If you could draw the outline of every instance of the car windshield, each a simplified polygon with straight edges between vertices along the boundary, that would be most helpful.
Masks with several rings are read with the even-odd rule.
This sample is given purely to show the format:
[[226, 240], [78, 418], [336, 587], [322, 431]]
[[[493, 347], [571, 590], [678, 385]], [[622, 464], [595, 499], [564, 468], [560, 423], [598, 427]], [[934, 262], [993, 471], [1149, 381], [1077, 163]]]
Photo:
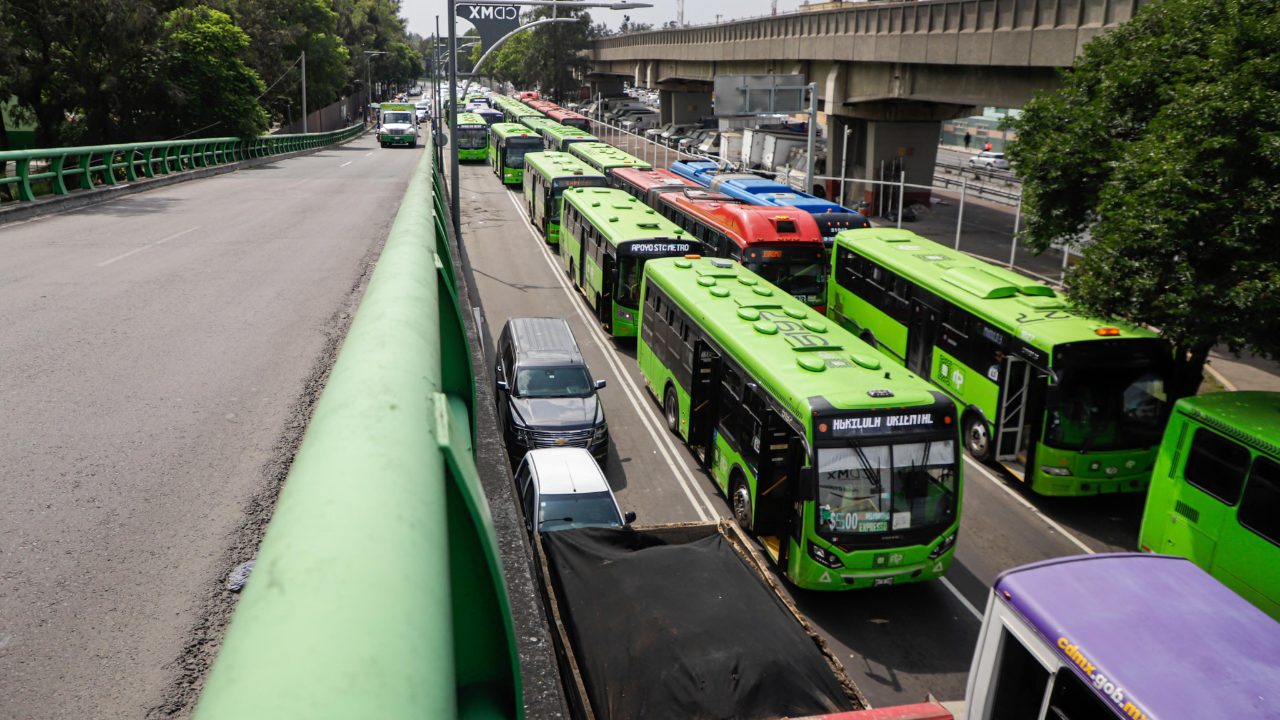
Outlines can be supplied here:
[[825, 297], [826, 291], [826, 276], [823, 271], [825, 267], [820, 263], [768, 262], [744, 262], [745, 267], [803, 302], [808, 302]]
[[887, 445], [822, 448], [818, 449], [818, 530], [831, 533], [884, 533], [952, 523], [956, 512], [957, 472], [954, 440]]
[[591, 493], [542, 495], [540, 499], [539, 529], [543, 531], [588, 527], [619, 527], [623, 524], [614, 502], [607, 491]]
[[412, 121], [412, 117], [410, 113], [406, 112], [388, 112], [383, 115], [383, 124], [410, 124]]
[[1160, 444], [1167, 400], [1162, 376], [1148, 368], [1124, 369], [1097, 367], [1084, 372], [1070, 374], [1065, 377], [1048, 405], [1044, 442], [1051, 447], [1086, 452], [1090, 450], [1119, 450], [1149, 447]]
[[539, 139], [522, 137], [506, 140], [506, 157], [505, 166], [509, 168], [523, 168], [525, 163], [524, 157], [527, 152], [537, 152], [542, 150], [542, 143]]
[[522, 397], [554, 397], [585, 396], [591, 393], [591, 384], [585, 369], [581, 367], [548, 367], [544, 368], [522, 368], [518, 371], [516, 385], [516, 395]]

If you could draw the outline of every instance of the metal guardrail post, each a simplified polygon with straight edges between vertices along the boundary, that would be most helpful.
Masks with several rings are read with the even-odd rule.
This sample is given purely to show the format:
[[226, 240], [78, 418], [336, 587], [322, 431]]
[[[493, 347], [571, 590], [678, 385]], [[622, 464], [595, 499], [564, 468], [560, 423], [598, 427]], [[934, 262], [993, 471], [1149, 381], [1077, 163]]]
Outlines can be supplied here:
[[197, 708], [196, 720], [373, 717], [384, 719], [520, 718], [524, 714], [518, 656], [495, 533], [474, 463], [471, 422], [474, 381], [447, 248], [437, 235], [442, 226], [439, 176], [429, 147], [411, 180], [382, 253], [294, 461], [250, 578]]

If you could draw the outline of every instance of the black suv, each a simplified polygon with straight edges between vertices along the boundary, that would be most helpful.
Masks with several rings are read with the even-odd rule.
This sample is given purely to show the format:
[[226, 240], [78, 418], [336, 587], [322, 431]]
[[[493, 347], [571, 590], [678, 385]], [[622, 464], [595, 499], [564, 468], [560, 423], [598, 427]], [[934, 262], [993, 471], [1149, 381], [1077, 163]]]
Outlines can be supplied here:
[[528, 450], [546, 447], [586, 447], [602, 467], [606, 464], [609, 438], [604, 411], [595, 391], [606, 386], [605, 380], [593, 381], [567, 321], [562, 318], [514, 318], [508, 320], [499, 337], [497, 365], [495, 371], [495, 393], [504, 436], [513, 464], [517, 463]]

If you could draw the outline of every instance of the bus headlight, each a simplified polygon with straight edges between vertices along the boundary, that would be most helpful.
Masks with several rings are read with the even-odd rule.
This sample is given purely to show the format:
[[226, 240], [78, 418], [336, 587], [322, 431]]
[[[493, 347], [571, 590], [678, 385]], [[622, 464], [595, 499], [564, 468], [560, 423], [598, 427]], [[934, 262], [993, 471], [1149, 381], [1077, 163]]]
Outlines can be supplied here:
[[807, 543], [810, 556], [820, 564], [830, 568], [842, 568], [844, 563], [832, 552], [825, 549], [811, 542]]
[[619, 308], [618, 312], [620, 319], [628, 321], [634, 321], [636, 315], [631, 311], [623, 308]]
[[1072, 472], [1068, 468], [1062, 467], [1041, 466], [1041, 471], [1048, 475], [1063, 477], [1064, 476], [1071, 476]]
[[958, 535], [958, 531], [943, 539], [929, 554], [929, 559], [936, 559], [944, 554], [954, 546]]

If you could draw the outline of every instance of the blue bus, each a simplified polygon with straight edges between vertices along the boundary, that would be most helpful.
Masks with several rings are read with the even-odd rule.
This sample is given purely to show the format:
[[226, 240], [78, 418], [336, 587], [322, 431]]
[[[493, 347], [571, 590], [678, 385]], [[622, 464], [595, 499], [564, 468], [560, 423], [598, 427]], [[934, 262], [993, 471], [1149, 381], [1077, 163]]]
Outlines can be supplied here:
[[1280, 717], [1280, 624], [1186, 559], [1165, 555], [1122, 553], [1058, 558], [1006, 571], [995, 580], [970, 670], [966, 698], [966, 717], [970, 720], [1200, 720], [1207, 718], [1258, 720]]
[[753, 205], [795, 207], [810, 213], [818, 223], [825, 245], [831, 249], [836, 234], [844, 230], [872, 227], [865, 216], [857, 212], [754, 174], [721, 172], [715, 162], [690, 160], [675, 162], [671, 167], [672, 172], [690, 181], [720, 193]]

